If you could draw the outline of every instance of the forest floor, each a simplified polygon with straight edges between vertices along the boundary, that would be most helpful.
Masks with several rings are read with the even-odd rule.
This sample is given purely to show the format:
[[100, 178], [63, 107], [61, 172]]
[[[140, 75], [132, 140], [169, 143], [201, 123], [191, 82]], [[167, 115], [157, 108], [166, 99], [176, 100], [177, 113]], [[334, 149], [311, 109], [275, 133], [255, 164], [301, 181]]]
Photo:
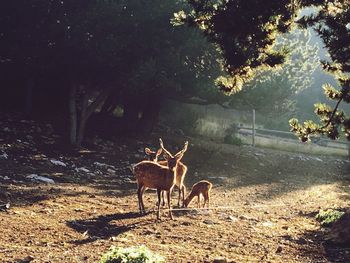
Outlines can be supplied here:
[[[64, 151], [61, 137], [55, 134], [52, 126], [22, 119], [20, 116], [0, 114], [0, 205], [10, 200], [10, 208], [0, 212], [0, 262], [98, 262], [101, 257], [112, 245], [123, 247], [145, 245], [153, 251], [166, 257], [167, 262], [350, 262], [350, 249], [332, 246], [323, 240], [326, 232], [315, 219], [315, 214], [321, 209], [344, 209], [350, 206], [350, 162], [339, 157], [316, 156], [250, 147], [242, 147], [219, 144], [206, 139], [164, 135], [165, 147], [173, 152], [182, 147], [185, 140], [190, 142], [183, 161], [189, 168], [185, 182], [188, 188], [194, 183], [204, 178], [212, 182], [211, 209], [174, 211], [174, 221], [168, 218], [167, 210], [163, 208], [161, 221], [157, 221], [155, 212], [156, 196], [155, 191], [148, 191], [145, 195], [145, 206], [150, 210], [146, 216], [140, 216], [138, 212], [135, 180], [129, 168], [131, 164], [144, 159], [143, 148], [157, 146], [160, 131], [146, 138], [120, 138], [112, 141], [98, 138], [91, 139], [86, 150], [78, 152]], [[173, 206], [177, 203], [175, 190], [172, 201]], [[47, 178], [55, 180], [47, 183], [39, 181]], [[196, 200], [189, 207], [196, 208]]]

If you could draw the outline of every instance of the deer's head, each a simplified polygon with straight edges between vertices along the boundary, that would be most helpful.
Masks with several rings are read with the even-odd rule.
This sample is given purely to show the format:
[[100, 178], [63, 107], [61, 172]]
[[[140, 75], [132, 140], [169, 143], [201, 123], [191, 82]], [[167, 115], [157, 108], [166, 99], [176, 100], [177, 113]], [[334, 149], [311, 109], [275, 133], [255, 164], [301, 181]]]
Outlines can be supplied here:
[[162, 139], [160, 138], [159, 140], [161, 149], [163, 150], [163, 155], [165, 159], [166, 159], [168, 164], [168, 168], [173, 171], [174, 171], [175, 168], [177, 164], [182, 158], [187, 149], [188, 145], [188, 141], [186, 141], [184, 146], [182, 150], [177, 153], [173, 156], [169, 151], [165, 149]]

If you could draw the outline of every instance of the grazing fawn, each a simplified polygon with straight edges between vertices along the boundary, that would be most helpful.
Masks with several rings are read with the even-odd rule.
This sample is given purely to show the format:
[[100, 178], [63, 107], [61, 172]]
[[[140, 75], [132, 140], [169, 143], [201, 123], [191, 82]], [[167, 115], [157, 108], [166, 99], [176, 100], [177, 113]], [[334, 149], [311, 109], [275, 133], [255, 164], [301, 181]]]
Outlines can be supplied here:
[[171, 198], [170, 200], [171, 193], [176, 181], [176, 170], [178, 163], [181, 159], [187, 149], [188, 142], [186, 142], [184, 148], [180, 151], [174, 156], [162, 147], [163, 151], [165, 151], [164, 156], [167, 162], [167, 166], [164, 166], [152, 161], [142, 161], [135, 165], [133, 170], [137, 181], [138, 189], [137, 193], [138, 195], [138, 203], [139, 209], [141, 214], [145, 212], [145, 209], [143, 201], [143, 195], [144, 191], [148, 188], [157, 189], [158, 203], [157, 219], [160, 219], [160, 207], [161, 191], [166, 191], [170, 218], [173, 219], [171, 208]]
[[[176, 183], [175, 185], [179, 188], [178, 204], [176, 205], [180, 206], [180, 201], [182, 195], [182, 203], [184, 207], [184, 201], [186, 192], [186, 188], [184, 184], [184, 180], [188, 169], [186, 165], [179, 161], [176, 170]], [[158, 158], [162, 151], [162, 150], [165, 152], [164, 146], [162, 141], [160, 138], [160, 144], [161, 148], [156, 152], [152, 151], [148, 148], [145, 148], [145, 153], [149, 156], [149, 160], [156, 162], [161, 165], [165, 166], [167, 165], [167, 161], [159, 161]], [[164, 192], [162, 192], [162, 204], [164, 207], [165, 203]], [[187, 145], [185, 150], [186, 151], [187, 149]]]
[[208, 205], [208, 207], [209, 209], [210, 193], [212, 187], [212, 183], [208, 182], [210, 181], [202, 180], [193, 185], [191, 191], [188, 195], [184, 201], [184, 206], [187, 207], [194, 197], [198, 196], [198, 203], [197, 205], [199, 209], [200, 207], [200, 197], [202, 194], [204, 198], [204, 202], [203, 207], [204, 209], [206, 202]]

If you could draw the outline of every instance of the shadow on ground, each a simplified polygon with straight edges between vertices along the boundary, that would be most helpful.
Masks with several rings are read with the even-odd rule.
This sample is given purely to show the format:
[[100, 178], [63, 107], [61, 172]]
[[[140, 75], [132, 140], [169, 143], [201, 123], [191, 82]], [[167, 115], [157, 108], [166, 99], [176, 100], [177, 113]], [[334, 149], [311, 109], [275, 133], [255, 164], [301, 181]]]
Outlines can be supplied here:
[[[99, 239], [108, 239], [112, 237], [116, 237], [120, 235], [137, 227], [147, 225], [151, 223], [147, 221], [141, 221], [126, 225], [120, 224], [120, 220], [140, 218], [144, 216], [139, 214], [141, 213], [130, 212], [126, 213], [121, 213], [106, 215], [102, 215], [95, 218], [80, 220], [75, 220], [67, 221], [67, 226], [82, 234], [85, 239], [72, 240], [71, 243], [78, 245], [84, 244], [88, 243], [93, 242]], [[117, 222], [111, 222], [115, 220]]]

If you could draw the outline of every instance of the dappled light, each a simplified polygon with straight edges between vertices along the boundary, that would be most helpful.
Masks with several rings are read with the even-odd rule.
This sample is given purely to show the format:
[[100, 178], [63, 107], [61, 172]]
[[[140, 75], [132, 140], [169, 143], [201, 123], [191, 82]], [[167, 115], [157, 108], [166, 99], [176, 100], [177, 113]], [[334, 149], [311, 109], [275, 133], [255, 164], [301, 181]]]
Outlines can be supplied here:
[[84, 0], [27, 0], [23, 1], [4, 1], [0, 9], [0, 209], [0, 262], [77, 262], [124, 263], [197, 262], [209, 263], [248, 262], [350, 262], [350, 29], [350, 1], [328, 0], [227, 0], [223, 1], [141, 0], [112, 0], [106, 1]]

